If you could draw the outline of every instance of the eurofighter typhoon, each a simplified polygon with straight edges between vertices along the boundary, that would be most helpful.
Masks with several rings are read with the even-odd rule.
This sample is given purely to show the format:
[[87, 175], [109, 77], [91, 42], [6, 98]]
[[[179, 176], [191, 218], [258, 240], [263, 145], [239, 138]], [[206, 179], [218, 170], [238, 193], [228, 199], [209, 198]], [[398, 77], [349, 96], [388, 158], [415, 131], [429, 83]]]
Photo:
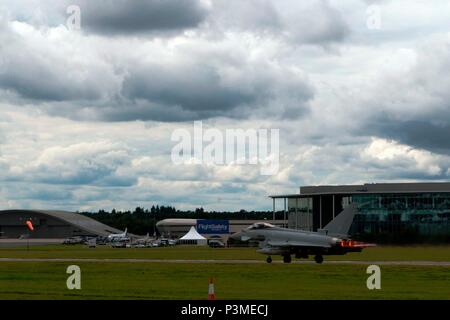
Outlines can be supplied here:
[[268, 255], [267, 260], [268, 264], [272, 262], [271, 255], [282, 255], [284, 263], [290, 263], [292, 254], [298, 259], [303, 258], [307, 259], [310, 255], [314, 255], [314, 258], [317, 263], [323, 263], [323, 255], [343, 255], [349, 252], [361, 252], [363, 248], [374, 245], [351, 240], [348, 234], [356, 211], [356, 204], [351, 204], [322, 229], [320, 229], [316, 232], [304, 231], [278, 227], [266, 222], [258, 222], [236, 234], [231, 238], [242, 241], [255, 240], [259, 241], [260, 248], [257, 252]]

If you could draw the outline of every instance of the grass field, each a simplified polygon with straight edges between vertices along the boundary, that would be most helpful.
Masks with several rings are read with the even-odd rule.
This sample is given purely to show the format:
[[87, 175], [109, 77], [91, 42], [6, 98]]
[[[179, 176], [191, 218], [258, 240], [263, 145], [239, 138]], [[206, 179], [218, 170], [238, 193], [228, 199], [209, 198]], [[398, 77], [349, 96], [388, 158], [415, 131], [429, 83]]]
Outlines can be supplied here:
[[367, 290], [366, 285], [367, 274], [364, 266], [312, 265], [228, 265], [133, 263], [77, 263], [82, 271], [81, 283], [82, 289], [69, 291], [66, 287], [66, 273], [67, 263], [25, 263], [9, 262], [0, 264], [0, 299], [207, 299], [208, 276], [214, 276], [217, 299], [450, 299], [450, 271], [445, 267], [412, 267], [386, 266], [382, 267], [382, 290]]
[[[450, 299], [450, 267], [414, 266], [382, 266], [381, 290], [368, 290], [366, 286], [367, 274], [365, 265], [270, 264], [206, 264], [198, 263], [184, 264], [139, 262], [135, 263], [117, 262], [78, 262], [74, 263], [60, 262], [0, 262], [0, 299], [207, 299], [208, 277], [214, 277], [217, 299]], [[112, 258], [165, 259], [264, 259], [264, 256], [255, 253], [254, 248], [218, 249], [187, 247], [136, 249], [114, 249], [101, 247], [92, 250], [82, 246], [54, 246], [52, 247], [32, 247], [28, 253], [26, 249], [0, 249], [0, 258]], [[370, 248], [361, 254], [353, 254], [342, 257], [347, 260], [413, 260], [450, 261], [450, 246], [439, 247], [386, 247]], [[71, 263], [81, 266], [81, 290], [67, 290], [66, 285], [67, 276], [66, 269]], [[334, 255], [327, 260], [337, 260]]]

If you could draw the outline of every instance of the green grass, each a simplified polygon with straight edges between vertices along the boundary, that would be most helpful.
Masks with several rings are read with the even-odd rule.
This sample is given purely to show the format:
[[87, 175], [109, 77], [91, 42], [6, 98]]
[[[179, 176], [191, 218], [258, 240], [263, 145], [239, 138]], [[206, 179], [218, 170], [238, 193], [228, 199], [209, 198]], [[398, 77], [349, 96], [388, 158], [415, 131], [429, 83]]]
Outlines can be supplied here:
[[[120, 262], [76, 262], [72, 263], [64, 262], [0, 262], [0, 299], [206, 299], [209, 276], [215, 277], [216, 296], [220, 299], [450, 299], [450, 267], [415, 266], [381, 266], [382, 274], [382, 290], [367, 290], [366, 285], [366, 265], [304, 264], [217, 264], [185, 263], [181, 264], [138, 262], [134, 263]], [[265, 260], [265, 256], [256, 253], [254, 248], [235, 248], [213, 249], [205, 247], [179, 247], [135, 249], [116, 249], [105, 247], [90, 249], [85, 246], [58, 246], [31, 247], [29, 252], [24, 248], [0, 248], [0, 258], [65, 258], [168, 259], [214, 259], [218, 260], [243, 259]], [[425, 247], [383, 247], [369, 248], [360, 253], [354, 253], [343, 256], [324, 257], [328, 260], [413, 260], [450, 261], [450, 246], [427, 246]], [[82, 290], [67, 290], [66, 285], [66, 267], [71, 264], [80, 265], [82, 272]]]
[[447, 267], [422, 267], [382, 266], [382, 290], [368, 290], [366, 286], [367, 276], [365, 266], [351, 265], [299, 265], [273, 264], [249, 265], [134, 263], [77, 263], [81, 268], [81, 290], [67, 290], [66, 285], [67, 274], [65, 273], [68, 263], [20, 262], [0, 262], [0, 299], [207, 299], [208, 277], [214, 277], [217, 299], [450, 299], [450, 273]]
[[[105, 258], [128, 259], [201, 259], [224, 260], [237, 259], [262, 260], [266, 258], [256, 252], [256, 248], [226, 248], [216, 249], [204, 247], [181, 246], [162, 248], [131, 248], [125, 249], [111, 248], [107, 246], [99, 246], [94, 249], [90, 249], [85, 246], [80, 245], [72, 246], [55, 245], [51, 246], [31, 247], [29, 251], [25, 248], [0, 248], [0, 258]], [[362, 253], [352, 253], [342, 256], [326, 256], [325, 260], [343, 260], [382, 261], [403, 260], [450, 261], [450, 245], [444, 246], [420, 246], [400, 247], [382, 246], [364, 249]]]

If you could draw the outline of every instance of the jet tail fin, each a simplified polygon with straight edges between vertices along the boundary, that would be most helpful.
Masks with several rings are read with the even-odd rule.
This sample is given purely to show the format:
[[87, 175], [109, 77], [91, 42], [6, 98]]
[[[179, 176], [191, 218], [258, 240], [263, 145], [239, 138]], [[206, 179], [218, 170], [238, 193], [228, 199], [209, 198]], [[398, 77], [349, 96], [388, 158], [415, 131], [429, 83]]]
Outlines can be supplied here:
[[344, 236], [348, 235], [349, 231], [355, 215], [357, 211], [357, 203], [352, 203], [339, 214], [330, 222], [322, 229], [329, 235], [335, 235]]
[[127, 235], [127, 227], [124, 232], [125, 236]]

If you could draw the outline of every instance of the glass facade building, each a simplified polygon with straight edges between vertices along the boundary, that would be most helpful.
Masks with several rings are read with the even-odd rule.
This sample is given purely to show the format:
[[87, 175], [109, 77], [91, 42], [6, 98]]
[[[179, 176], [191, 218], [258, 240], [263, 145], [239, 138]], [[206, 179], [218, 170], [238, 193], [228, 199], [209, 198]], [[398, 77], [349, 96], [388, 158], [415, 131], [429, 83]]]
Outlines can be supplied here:
[[313, 231], [313, 215], [312, 198], [293, 198], [288, 200], [288, 226], [291, 228], [309, 231]]
[[364, 195], [355, 195], [351, 197], [353, 202], [358, 203], [358, 213], [355, 217], [352, 229], [353, 234], [367, 235], [371, 234], [417, 236], [428, 237], [443, 236], [450, 235], [450, 193], [414, 193], [410, 194], [390, 194]]
[[405, 183], [403, 184], [371, 184], [347, 186], [323, 186], [301, 187], [298, 194], [272, 196], [275, 210], [276, 200], [284, 200], [284, 206], [286, 213], [288, 227], [301, 230], [314, 231], [322, 228], [341, 212], [345, 207], [354, 202], [358, 208], [350, 232], [356, 238], [384, 242], [423, 242], [429, 240], [434, 240], [446, 242], [450, 241], [450, 183]]

